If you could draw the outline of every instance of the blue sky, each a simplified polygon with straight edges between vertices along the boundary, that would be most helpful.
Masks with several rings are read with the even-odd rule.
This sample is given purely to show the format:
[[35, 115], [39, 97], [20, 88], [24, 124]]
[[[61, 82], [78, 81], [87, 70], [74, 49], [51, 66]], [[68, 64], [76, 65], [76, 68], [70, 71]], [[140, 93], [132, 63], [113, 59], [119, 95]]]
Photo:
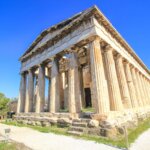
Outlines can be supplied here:
[[0, 92], [3, 92], [6, 96], [11, 98], [18, 96], [19, 84], [20, 77], [19, 74], [20, 64], [18, 60], [23, 53], [29, 46], [38, 35], [41, 31], [75, 14], [90, 7], [95, 4], [97, 5], [114, 26], [131, 46], [148, 67], [150, 68], [150, 12], [149, 5], [150, 7], [150, 0], [112, 0], [71, 0], [29, 0], [1, 0], [0, 3]]

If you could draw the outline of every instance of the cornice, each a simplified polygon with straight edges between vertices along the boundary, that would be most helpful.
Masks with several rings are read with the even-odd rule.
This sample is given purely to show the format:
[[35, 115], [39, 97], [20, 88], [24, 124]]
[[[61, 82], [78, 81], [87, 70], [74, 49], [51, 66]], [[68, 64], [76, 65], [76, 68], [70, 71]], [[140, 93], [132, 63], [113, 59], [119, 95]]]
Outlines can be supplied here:
[[[40, 35], [33, 43], [30, 47], [20, 59], [20, 61], [21, 61], [36, 51], [40, 51], [46, 47], [51, 45], [50, 43], [57, 41], [55, 40], [61, 38], [64, 34], [69, 32], [69, 30], [73, 28], [73, 27], [78, 25], [82, 22], [84, 21], [91, 16], [94, 15], [95, 17], [98, 21], [111, 35], [111, 36], [115, 38], [119, 44], [125, 48], [125, 50], [127, 50], [140, 65], [145, 69], [148, 74], [150, 74], [150, 72], [149, 70], [139, 57], [138, 57], [134, 51], [124, 39], [112, 25], [99, 9], [98, 10], [97, 6], [94, 6], [76, 15], [71, 18], [46, 30], [41, 33]], [[43, 45], [42, 46], [37, 48], [34, 52], [32, 50], [42, 38], [43, 38], [49, 33], [55, 31], [60, 28], [61, 25], [65, 25], [65, 23], [68, 25], [64, 26], [62, 31], [53, 38], [48, 41]], [[67, 24], [67, 21], [69, 22], [71, 23]]]

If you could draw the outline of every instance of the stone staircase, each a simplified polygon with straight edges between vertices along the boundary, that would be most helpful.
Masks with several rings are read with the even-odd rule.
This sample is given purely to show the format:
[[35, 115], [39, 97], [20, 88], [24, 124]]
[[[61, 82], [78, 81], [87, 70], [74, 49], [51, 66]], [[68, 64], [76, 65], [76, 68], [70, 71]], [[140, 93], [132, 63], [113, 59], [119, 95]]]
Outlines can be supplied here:
[[89, 123], [90, 119], [74, 119], [71, 126], [68, 131], [67, 133], [77, 136], [79, 136], [83, 134], [84, 133], [86, 133], [86, 129], [88, 125], [88, 121]]

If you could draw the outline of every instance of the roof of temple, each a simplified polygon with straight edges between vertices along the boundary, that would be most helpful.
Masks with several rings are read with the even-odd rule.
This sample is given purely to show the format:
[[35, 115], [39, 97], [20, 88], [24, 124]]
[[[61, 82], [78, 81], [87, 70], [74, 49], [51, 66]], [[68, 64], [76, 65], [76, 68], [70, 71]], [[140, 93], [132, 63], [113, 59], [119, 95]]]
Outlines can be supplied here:
[[42, 40], [42, 38], [48, 34], [48, 33], [53, 32], [57, 30], [61, 29], [69, 24], [74, 20], [78, 18], [82, 13], [79, 13], [70, 18], [55, 25], [50, 27], [50, 28], [47, 29], [42, 32], [31, 45], [23, 55], [24, 56], [32, 50], [36, 45], [37, 43], [38, 45], [38, 42]]
[[134, 51], [123, 38], [112, 25], [99, 9], [98, 10], [97, 6], [93, 6], [86, 10], [77, 14], [70, 18], [51, 27], [43, 31], [30, 46], [27, 50], [20, 58], [20, 60], [23, 60], [26, 56], [27, 55], [32, 52], [32, 50], [46, 35], [55, 31], [58, 30], [62, 29], [62, 30], [66, 28], [74, 25], [74, 23], [79, 21], [85, 17], [83, 16], [87, 16], [87, 14], [94, 14], [98, 20], [103, 25], [104, 25], [108, 32], [110, 32], [113, 37], [132, 55], [146, 71], [150, 74], [150, 72], [149, 70], [142, 61], [136, 54]]

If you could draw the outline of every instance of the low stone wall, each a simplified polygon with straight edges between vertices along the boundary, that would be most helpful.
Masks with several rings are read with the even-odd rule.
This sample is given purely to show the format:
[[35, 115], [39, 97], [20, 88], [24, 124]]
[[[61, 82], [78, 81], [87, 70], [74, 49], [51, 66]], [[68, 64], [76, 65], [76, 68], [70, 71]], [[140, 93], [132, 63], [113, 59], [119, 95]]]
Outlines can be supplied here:
[[[74, 129], [81, 130], [82, 128], [82, 132], [88, 134], [96, 135], [113, 138], [113, 139], [117, 137], [116, 136], [120, 134], [124, 134], [123, 126], [126, 126], [126, 128], [132, 129], [136, 127], [137, 127], [138, 123], [148, 118], [150, 118], [150, 108], [148, 107], [146, 108], [142, 108], [139, 110], [128, 110], [124, 112], [120, 113], [121, 112], [112, 112], [106, 117], [98, 117], [98, 115], [91, 115], [91, 118], [81, 118], [75, 119], [71, 118], [69, 114], [62, 113], [56, 114], [51, 114], [47, 113], [37, 114], [32, 113], [24, 114], [19, 114], [15, 116], [15, 120], [19, 123], [36, 126], [46, 126], [57, 125], [60, 127], [72, 127], [75, 122], [81, 125], [78, 129], [76, 128]], [[82, 126], [82, 122], [83, 124], [84, 122], [84, 126]]]
[[28, 114], [23, 113], [22, 114], [18, 114], [15, 116], [14, 117], [15, 120], [19, 123], [31, 125], [36, 126], [36, 125], [39, 126], [48, 126], [61, 124], [65, 126], [67, 126], [71, 125], [72, 122], [70, 116], [69, 118], [69, 114], [62, 114], [64, 113], [57, 114], [43, 113], [39, 114], [33, 113], [26, 113]]

